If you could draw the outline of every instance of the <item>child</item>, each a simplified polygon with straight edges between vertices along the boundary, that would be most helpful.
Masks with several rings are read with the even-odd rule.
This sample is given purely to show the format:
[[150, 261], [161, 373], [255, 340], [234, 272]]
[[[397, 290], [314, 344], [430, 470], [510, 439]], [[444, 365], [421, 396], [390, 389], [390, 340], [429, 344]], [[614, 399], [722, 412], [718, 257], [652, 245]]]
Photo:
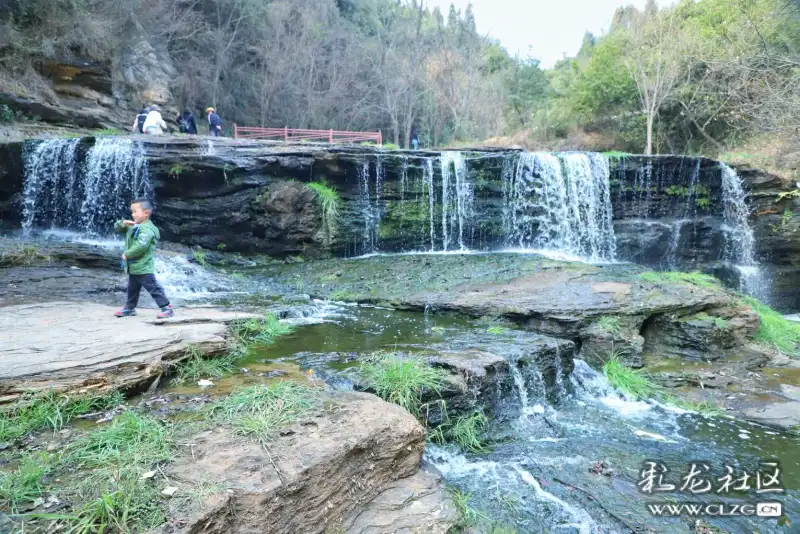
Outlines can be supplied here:
[[122, 256], [122, 264], [125, 271], [129, 276], [127, 292], [127, 302], [124, 308], [114, 313], [116, 317], [121, 317], [135, 316], [141, 288], [145, 288], [160, 308], [157, 318], [165, 318], [172, 317], [174, 313], [161, 285], [156, 281], [153, 254], [160, 237], [160, 232], [150, 220], [152, 209], [152, 203], [145, 199], [137, 199], [131, 202], [132, 220], [120, 220], [115, 225], [115, 230], [120, 233], [126, 231], [125, 250]]

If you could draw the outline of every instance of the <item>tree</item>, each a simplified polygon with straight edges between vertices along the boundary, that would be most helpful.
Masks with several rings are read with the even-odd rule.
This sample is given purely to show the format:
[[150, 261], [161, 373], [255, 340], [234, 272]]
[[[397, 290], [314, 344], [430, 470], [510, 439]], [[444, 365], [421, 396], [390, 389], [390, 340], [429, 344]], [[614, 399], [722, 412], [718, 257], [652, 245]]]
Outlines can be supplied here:
[[644, 15], [637, 13], [631, 18], [629, 31], [627, 36], [628, 44], [624, 64], [637, 89], [642, 109], [646, 116], [646, 135], [645, 154], [653, 154], [653, 125], [663, 105], [672, 95], [681, 75], [684, 59], [682, 55], [683, 39], [680, 23], [671, 10]]

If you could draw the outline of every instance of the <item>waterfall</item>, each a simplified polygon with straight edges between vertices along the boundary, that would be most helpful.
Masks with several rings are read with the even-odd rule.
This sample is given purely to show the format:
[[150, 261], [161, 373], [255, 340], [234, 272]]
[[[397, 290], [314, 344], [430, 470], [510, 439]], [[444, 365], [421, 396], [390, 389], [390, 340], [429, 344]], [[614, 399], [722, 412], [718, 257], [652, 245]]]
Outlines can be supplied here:
[[462, 153], [454, 151], [448, 151], [441, 154], [442, 197], [441, 201], [442, 211], [443, 250], [448, 251], [452, 240], [457, 239], [460, 250], [466, 250], [465, 239], [465, 233], [471, 232], [474, 213], [474, 188], [467, 178], [467, 165]]
[[108, 234], [114, 221], [129, 210], [129, 202], [136, 197], [150, 197], [152, 192], [150, 187], [144, 150], [141, 144], [128, 139], [98, 138], [95, 145], [89, 150], [85, 164], [79, 166], [78, 153], [79, 139], [55, 139], [38, 142], [25, 152], [25, 181], [23, 195], [23, 228], [27, 230], [44, 227], [74, 230], [93, 235]]
[[84, 195], [81, 207], [81, 225], [86, 232], [93, 234], [107, 233], [112, 223], [129, 209], [129, 204], [132, 199], [140, 197], [150, 198], [152, 194], [149, 182], [146, 158], [142, 144], [128, 139], [106, 138], [98, 138], [96, 144], [89, 152], [83, 177]]
[[615, 259], [616, 245], [612, 222], [609, 163], [605, 156], [592, 153], [522, 153], [513, 176], [510, 172], [503, 178], [512, 181], [510, 185], [504, 184], [506, 233], [509, 243], [524, 248], [540, 249], [560, 252], [596, 261], [607, 261]]
[[76, 192], [77, 158], [78, 138], [72, 139], [53, 139], [26, 146], [24, 157], [25, 165], [25, 176], [23, 192], [23, 214], [22, 226], [25, 232], [34, 227], [50, 225], [55, 226], [67, 226], [77, 207], [75, 203]]
[[434, 177], [433, 160], [430, 158], [426, 158], [423, 169], [423, 187], [427, 193], [428, 201], [429, 226], [430, 232], [430, 249], [431, 251], [435, 250], [435, 224], [434, 220], [435, 216]]
[[362, 235], [361, 252], [366, 253], [374, 252], [376, 248], [377, 227], [370, 194], [370, 166], [369, 161], [364, 161], [359, 172], [358, 186], [359, 190], [359, 205], [364, 224]]
[[767, 297], [768, 284], [755, 258], [755, 239], [753, 230], [749, 223], [749, 210], [746, 204], [746, 196], [741, 179], [734, 169], [722, 163], [721, 167], [722, 177], [722, 190], [726, 241], [723, 253], [725, 260], [735, 265], [740, 273], [740, 290], [763, 300]]
[[678, 267], [677, 254], [680, 244], [683, 226], [692, 221], [685, 219], [678, 219], [672, 224], [671, 233], [671, 237], [667, 255], [666, 266], [672, 269], [677, 269]]
[[[515, 361], [509, 361], [508, 363], [513, 380], [518, 393], [521, 407], [521, 414], [520, 418], [524, 420], [526, 416], [544, 412], [544, 407], [540, 404], [530, 405], [528, 386], [526, 379], [519, 368], [519, 362]], [[537, 400], [545, 399], [544, 380], [540, 371], [534, 366], [527, 366], [528, 369], [533, 368], [533, 378], [534, 394]], [[528, 372], [525, 374], [532, 374]]]

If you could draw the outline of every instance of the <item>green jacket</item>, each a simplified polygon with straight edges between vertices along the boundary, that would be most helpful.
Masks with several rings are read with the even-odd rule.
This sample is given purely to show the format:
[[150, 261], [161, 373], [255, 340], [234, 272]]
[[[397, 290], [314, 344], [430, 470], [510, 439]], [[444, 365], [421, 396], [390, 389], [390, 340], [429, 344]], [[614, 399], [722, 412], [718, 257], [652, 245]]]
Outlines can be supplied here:
[[137, 225], [125, 227], [122, 220], [116, 222], [114, 230], [120, 233], [126, 232], [125, 243], [125, 249], [124, 253], [127, 259], [125, 267], [125, 272], [132, 275], [151, 274], [155, 274], [154, 251], [160, 238], [160, 233], [156, 226], [149, 220]]

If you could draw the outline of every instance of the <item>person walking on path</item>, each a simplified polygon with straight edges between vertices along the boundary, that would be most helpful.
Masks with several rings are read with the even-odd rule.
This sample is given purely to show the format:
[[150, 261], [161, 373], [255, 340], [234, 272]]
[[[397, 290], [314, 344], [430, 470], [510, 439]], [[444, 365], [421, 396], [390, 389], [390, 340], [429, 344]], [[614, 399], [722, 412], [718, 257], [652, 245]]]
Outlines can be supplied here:
[[222, 130], [222, 120], [216, 112], [215, 108], [209, 107], [206, 109], [209, 126], [209, 135], [217, 137], [221, 136]]
[[147, 116], [143, 125], [144, 133], [150, 135], [162, 135], [166, 129], [167, 131], [167, 125], [163, 119], [158, 106], [153, 106]]
[[413, 150], [418, 150], [419, 148], [419, 139], [416, 127], [412, 127], [410, 135], [410, 140], [411, 146]]
[[131, 131], [135, 133], [144, 133], [144, 124], [146, 120], [149, 110], [149, 108], [142, 108], [136, 116]]
[[154, 252], [160, 238], [160, 233], [158, 229], [150, 220], [153, 209], [152, 203], [146, 199], [137, 199], [131, 202], [131, 210], [132, 220], [119, 220], [115, 225], [115, 231], [119, 233], [125, 233], [125, 250], [121, 257], [121, 265], [128, 276], [127, 299], [125, 307], [113, 314], [118, 317], [126, 317], [135, 316], [142, 286], [149, 293], [161, 310], [156, 316], [158, 319], [172, 317], [174, 313], [162, 286], [156, 280], [155, 273]]
[[182, 113], [178, 115], [177, 120], [179, 126], [179, 130], [181, 133], [193, 135], [197, 135], [197, 128], [195, 119], [192, 113], [189, 109], [185, 109]]

